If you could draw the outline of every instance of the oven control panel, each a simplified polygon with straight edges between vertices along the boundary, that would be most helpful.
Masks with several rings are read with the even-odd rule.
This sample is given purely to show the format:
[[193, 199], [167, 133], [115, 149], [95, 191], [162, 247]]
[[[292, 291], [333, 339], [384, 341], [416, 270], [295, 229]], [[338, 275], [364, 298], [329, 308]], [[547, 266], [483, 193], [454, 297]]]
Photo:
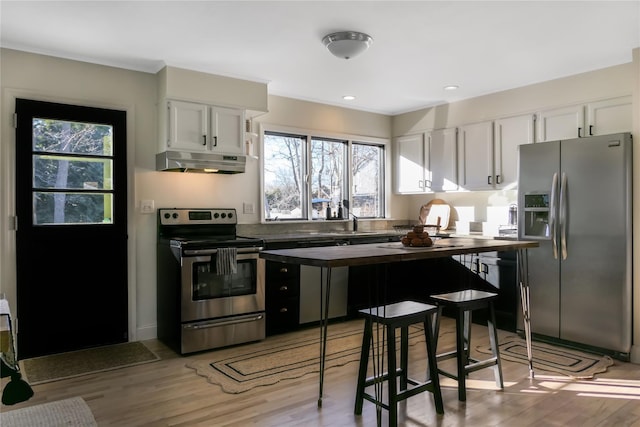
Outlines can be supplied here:
[[163, 225], [184, 225], [233, 224], [237, 224], [237, 216], [236, 209], [232, 208], [191, 209], [179, 208], [162, 208], [158, 210], [160, 223]]

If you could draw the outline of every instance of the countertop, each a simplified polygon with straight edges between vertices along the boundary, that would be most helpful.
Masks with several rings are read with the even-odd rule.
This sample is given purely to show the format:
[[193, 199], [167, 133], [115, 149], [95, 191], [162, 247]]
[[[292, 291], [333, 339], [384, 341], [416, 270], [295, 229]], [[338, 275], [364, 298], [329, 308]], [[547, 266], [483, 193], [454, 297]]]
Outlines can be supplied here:
[[539, 243], [535, 241], [526, 241], [495, 239], [480, 239], [455, 237], [437, 240], [433, 246], [416, 248], [402, 246], [401, 242], [376, 243], [353, 245], [271, 250], [262, 251], [259, 256], [269, 261], [282, 262], [323, 267], [333, 267], [375, 264], [444, 257], [461, 254], [500, 251], [508, 251], [538, 247]]
[[292, 233], [270, 234], [259, 234], [241, 235], [241, 237], [245, 237], [258, 238], [263, 240], [267, 243], [292, 242], [327, 239], [326, 240], [358, 239], [382, 237], [387, 237], [391, 238], [395, 237], [400, 238], [401, 234], [394, 230], [377, 230], [375, 231], [304, 231]]

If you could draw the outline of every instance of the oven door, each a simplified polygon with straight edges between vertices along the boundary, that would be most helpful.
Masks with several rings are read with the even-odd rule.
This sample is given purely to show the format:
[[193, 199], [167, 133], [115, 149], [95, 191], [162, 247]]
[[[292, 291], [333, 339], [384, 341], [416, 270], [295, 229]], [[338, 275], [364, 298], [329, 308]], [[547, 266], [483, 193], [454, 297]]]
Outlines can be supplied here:
[[210, 254], [201, 254], [194, 256], [182, 256], [181, 261], [181, 322], [188, 322], [260, 312], [265, 310], [265, 267], [264, 259], [259, 259], [259, 252], [237, 253], [237, 272], [233, 274], [221, 275], [216, 273], [216, 250], [212, 249]]

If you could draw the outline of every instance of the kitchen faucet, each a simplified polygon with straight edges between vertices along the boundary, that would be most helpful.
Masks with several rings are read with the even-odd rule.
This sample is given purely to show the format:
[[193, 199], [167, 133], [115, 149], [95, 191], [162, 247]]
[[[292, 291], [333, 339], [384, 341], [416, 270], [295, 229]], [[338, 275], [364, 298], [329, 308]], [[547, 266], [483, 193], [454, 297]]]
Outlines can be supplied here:
[[348, 210], [348, 215], [351, 215], [353, 218], [353, 230], [354, 232], [358, 231], [358, 220], [357, 216], [353, 214], [350, 210], [349, 202], [346, 198], [342, 201], [342, 205]]

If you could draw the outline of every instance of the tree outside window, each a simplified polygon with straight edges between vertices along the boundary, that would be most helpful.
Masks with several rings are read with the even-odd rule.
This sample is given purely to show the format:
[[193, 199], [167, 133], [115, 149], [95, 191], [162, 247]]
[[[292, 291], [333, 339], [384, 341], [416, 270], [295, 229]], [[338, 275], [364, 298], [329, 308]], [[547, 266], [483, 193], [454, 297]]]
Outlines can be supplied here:
[[[266, 220], [314, 220], [326, 218], [326, 208], [330, 207], [333, 213], [337, 212], [339, 206], [345, 199], [350, 201], [351, 213], [359, 217], [371, 218], [384, 217], [384, 145], [305, 135], [299, 135], [269, 131], [265, 131], [263, 141], [263, 180], [264, 214]], [[346, 220], [348, 212], [343, 209], [343, 216]]]

